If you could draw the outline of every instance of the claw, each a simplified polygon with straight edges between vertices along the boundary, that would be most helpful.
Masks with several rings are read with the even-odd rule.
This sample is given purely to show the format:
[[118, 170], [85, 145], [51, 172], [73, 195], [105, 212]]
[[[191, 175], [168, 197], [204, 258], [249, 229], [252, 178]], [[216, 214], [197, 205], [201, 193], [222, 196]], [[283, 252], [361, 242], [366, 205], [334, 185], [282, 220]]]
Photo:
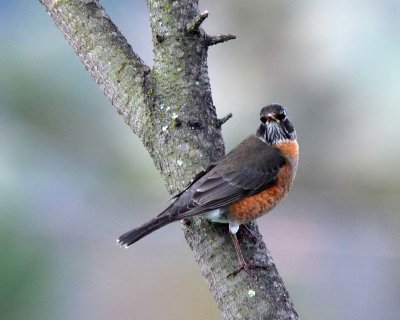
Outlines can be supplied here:
[[228, 278], [231, 276], [236, 276], [240, 271], [244, 270], [249, 273], [249, 270], [254, 269], [265, 269], [265, 270], [269, 267], [265, 266], [249, 264], [245, 261], [239, 245], [238, 240], [235, 233], [230, 232], [235, 249], [238, 257], [239, 263], [239, 267], [229, 274], [227, 277]]
[[239, 267], [229, 274], [228, 274], [227, 278], [228, 278], [232, 276], [236, 276], [239, 272], [243, 270], [250, 274], [249, 270], [254, 269], [262, 269], [266, 270], [269, 268], [266, 266], [258, 265], [254, 265], [245, 263], [243, 265], [242, 263]]

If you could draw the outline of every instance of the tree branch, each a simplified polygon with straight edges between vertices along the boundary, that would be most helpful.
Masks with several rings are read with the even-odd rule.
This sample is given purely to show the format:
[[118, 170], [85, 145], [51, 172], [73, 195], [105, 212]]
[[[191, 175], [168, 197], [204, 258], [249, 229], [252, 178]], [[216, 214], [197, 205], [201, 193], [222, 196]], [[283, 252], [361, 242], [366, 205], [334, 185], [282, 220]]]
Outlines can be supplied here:
[[236, 37], [235, 35], [227, 34], [227, 35], [206, 36], [206, 42], [207, 46], [210, 46], [225, 42], [229, 41], [230, 40], [236, 39]]
[[187, 25], [187, 31], [191, 33], [193, 33], [199, 30], [199, 28], [202, 23], [208, 16], [208, 11], [205, 11], [200, 14], [191, 22]]
[[[135, 53], [97, 1], [69, 0], [39, 0], [46, 8], [85, 66], [127, 123], [142, 140], [164, 179], [170, 192], [181, 190], [195, 174], [224, 155], [224, 147], [220, 128], [225, 119], [218, 120], [212, 99], [207, 67], [207, 56], [208, 46], [233, 38], [233, 36], [209, 37], [200, 27], [202, 21], [206, 18], [206, 14], [199, 14], [197, 0], [174, 1], [166, 0], [148, 0], [154, 47], [154, 65], [151, 71]], [[236, 254], [230, 239], [227, 226], [210, 223], [200, 217], [183, 223], [185, 237], [194, 254], [204, 276], [225, 319], [297, 319], [297, 314], [267, 249], [262, 241], [255, 223], [250, 224], [251, 235], [239, 230], [239, 241], [248, 261], [258, 265], [268, 265], [268, 270], [252, 270], [250, 274], [242, 272], [235, 277], [226, 278], [236, 265]]]
[[46, 8], [48, 12], [62, 32], [86, 68], [111, 102], [116, 108], [118, 113], [122, 115], [125, 121], [140, 137], [147, 126], [146, 113], [147, 104], [146, 100], [149, 90], [149, 84], [148, 77], [150, 70], [133, 50], [125, 38], [109, 18], [100, 4], [96, 1], [68, 0], [39, 0]]
[[228, 113], [227, 115], [222, 118], [218, 119], [218, 123], [219, 127], [222, 127], [223, 123], [224, 124], [233, 116], [232, 113]]

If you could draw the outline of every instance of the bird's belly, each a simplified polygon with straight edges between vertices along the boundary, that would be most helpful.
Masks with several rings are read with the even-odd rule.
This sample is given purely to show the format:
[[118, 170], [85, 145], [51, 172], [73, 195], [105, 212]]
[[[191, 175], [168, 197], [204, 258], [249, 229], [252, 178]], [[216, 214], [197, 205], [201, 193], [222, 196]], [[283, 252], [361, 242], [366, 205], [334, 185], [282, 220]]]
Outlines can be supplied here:
[[288, 163], [282, 167], [282, 168], [275, 184], [263, 191], [235, 202], [229, 206], [228, 213], [229, 217], [228, 220], [239, 224], [244, 224], [256, 219], [265, 214], [277, 205], [283, 198], [289, 190], [293, 182], [295, 172]]

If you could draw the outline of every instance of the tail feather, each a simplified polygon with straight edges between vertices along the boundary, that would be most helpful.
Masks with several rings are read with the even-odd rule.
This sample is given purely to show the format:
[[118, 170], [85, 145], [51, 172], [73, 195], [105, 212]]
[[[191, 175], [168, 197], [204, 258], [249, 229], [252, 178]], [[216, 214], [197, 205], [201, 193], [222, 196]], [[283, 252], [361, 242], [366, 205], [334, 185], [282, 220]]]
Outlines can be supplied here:
[[120, 236], [117, 242], [119, 245], [127, 247], [136, 242], [147, 235], [172, 222], [178, 219], [174, 219], [169, 215], [165, 216], [160, 216], [156, 217], [144, 224], [136, 228], [131, 230]]

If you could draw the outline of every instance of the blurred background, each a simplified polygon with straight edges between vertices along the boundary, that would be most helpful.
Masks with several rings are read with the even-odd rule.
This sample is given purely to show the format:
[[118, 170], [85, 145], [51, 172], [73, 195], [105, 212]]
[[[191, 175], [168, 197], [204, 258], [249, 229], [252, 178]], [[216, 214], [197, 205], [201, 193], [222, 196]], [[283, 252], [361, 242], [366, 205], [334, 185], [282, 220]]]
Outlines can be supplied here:
[[[301, 158], [295, 185], [288, 198], [271, 213], [259, 220], [260, 229], [302, 319], [397, 319], [400, 312], [400, 222], [399, 209], [400, 175], [399, 157], [400, 93], [400, 2], [391, 0], [377, 1], [254, 1], [202, 0], [199, 6], [211, 12], [203, 27], [209, 34], [234, 33], [238, 39], [209, 49], [209, 69], [214, 101], [220, 118], [231, 111], [234, 117], [223, 126], [223, 133], [228, 151], [257, 128], [259, 108], [274, 101], [286, 105], [297, 130], [301, 148]], [[114, 241], [120, 234], [152, 217], [164, 207], [169, 196], [145, 149], [108, 102], [38, 1], [3, 1], [0, 7], [0, 319], [212, 319], [219, 319], [220, 315], [180, 230], [179, 223], [171, 225], [144, 239], [129, 250], [118, 249]], [[101, 1], [108, 13], [146, 63], [152, 64], [152, 48], [146, 1]]]

